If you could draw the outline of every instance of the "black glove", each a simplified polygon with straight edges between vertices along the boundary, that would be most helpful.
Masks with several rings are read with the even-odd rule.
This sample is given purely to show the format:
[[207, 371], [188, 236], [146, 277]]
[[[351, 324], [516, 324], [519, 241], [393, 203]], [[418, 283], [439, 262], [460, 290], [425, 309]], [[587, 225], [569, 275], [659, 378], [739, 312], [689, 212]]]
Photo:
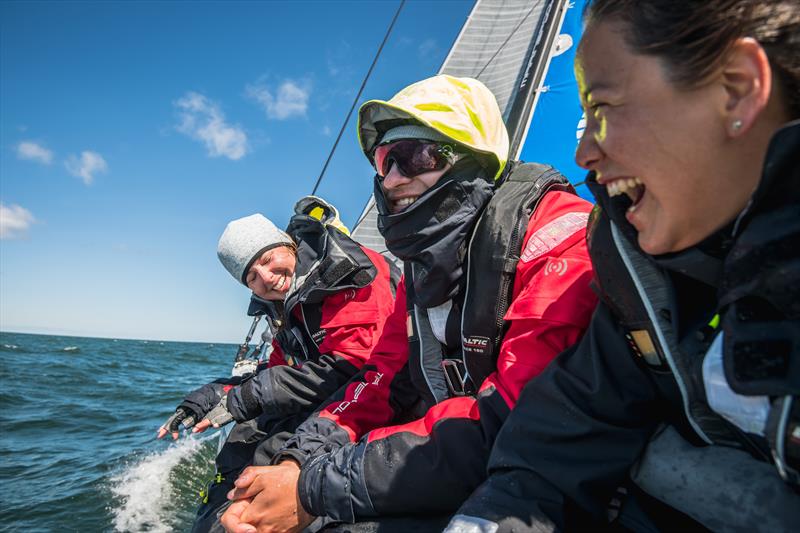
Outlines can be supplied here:
[[177, 433], [181, 425], [188, 430], [202, 419], [207, 418], [212, 424], [215, 429], [230, 422], [234, 419], [226, 407], [228, 391], [242, 382], [242, 377], [219, 379], [205, 385], [188, 394], [174, 412], [161, 427], [171, 433]]

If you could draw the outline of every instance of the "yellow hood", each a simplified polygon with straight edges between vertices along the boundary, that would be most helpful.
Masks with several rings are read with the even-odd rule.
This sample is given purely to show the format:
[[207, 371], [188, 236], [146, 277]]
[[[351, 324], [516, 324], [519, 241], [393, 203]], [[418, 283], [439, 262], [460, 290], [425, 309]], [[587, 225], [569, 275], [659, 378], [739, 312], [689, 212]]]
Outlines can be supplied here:
[[[439, 75], [413, 84], [402, 90], [388, 101], [372, 100], [363, 104], [359, 111], [358, 127], [359, 141], [363, 151], [372, 162], [372, 152], [387, 128], [398, 125], [397, 120], [418, 122], [433, 129], [460, 144], [489, 157], [496, 164], [494, 180], [500, 176], [507, 162], [509, 149], [508, 134], [495, 98], [489, 89], [478, 80], [471, 78], [460, 78], [447, 75]], [[392, 121], [386, 126], [380, 126], [382, 121]]]

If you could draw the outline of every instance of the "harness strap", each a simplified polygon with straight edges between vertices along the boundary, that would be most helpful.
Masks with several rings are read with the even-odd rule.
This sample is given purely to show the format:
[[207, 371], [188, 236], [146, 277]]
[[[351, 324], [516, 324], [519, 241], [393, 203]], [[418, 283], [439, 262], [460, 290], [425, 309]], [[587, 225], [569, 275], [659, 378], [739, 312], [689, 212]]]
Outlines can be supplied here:
[[512, 162], [480, 217], [472, 234], [467, 250], [466, 286], [460, 314], [460, 324], [455, 324], [453, 333], [461, 333], [458, 345], [451, 348], [442, 345], [433, 333], [426, 310], [413, 305], [413, 286], [409, 285], [409, 342], [412, 360], [418, 363], [410, 365], [412, 377], [428, 401], [435, 403], [449, 397], [475, 394], [483, 382], [496, 368], [496, 362], [502, 340], [508, 326], [503, 319], [511, 303], [514, 278], [529, 220], [544, 194], [555, 189], [575, 193], [566, 178], [551, 166]]
[[461, 350], [464, 363], [464, 389], [476, 391], [484, 380], [496, 369], [496, 362], [502, 340], [508, 327], [504, 317], [511, 303], [516, 270], [530, 218], [544, 195], [548, 192], [558, 190], [575, 193], [567, 179], [551, 166], [532, 163], [512, 162], [476, 226], [468, 250], [467, 284], [461, 322]]

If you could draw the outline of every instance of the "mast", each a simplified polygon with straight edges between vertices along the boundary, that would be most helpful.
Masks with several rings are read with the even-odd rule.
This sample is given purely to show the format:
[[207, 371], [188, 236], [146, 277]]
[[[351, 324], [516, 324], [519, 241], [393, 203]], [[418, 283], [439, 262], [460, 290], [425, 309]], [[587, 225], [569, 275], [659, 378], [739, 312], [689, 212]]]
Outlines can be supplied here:
[[531, 40], [527, 64], [522, 72], [514, 99], [510, 104], [505, 117], [506, 125], [509, 133], [510, 147], [510, 159], [517, 159], [527, 133], [541, 87], [548, 67], [552, 46], [557, 36], [562, 19], [561, 15], [564, 11], [563, 7], [565, 3], [563, 0], [549, 0], [545, 5], [537, 27]]

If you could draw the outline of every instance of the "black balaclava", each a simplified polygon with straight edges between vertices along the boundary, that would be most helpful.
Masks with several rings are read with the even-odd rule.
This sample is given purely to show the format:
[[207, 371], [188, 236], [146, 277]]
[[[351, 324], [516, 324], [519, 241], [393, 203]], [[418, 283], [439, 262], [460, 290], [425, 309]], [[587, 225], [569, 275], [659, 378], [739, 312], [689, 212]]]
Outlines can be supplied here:
[[375, 196], [378, 213], [378, 229], [385, 239], [388, 250], [403, 261], [411, 265], [414, 303], [425, 308], [435, 307], [459, 296], [468, 237], [481, 212], [493, 193], [493, 185], [485, 169], [471, 156], [466, 156], [457, 161], [438, 181], [412, 204], [398, 214], [390, 214], [379, 176], [375, 177]]

